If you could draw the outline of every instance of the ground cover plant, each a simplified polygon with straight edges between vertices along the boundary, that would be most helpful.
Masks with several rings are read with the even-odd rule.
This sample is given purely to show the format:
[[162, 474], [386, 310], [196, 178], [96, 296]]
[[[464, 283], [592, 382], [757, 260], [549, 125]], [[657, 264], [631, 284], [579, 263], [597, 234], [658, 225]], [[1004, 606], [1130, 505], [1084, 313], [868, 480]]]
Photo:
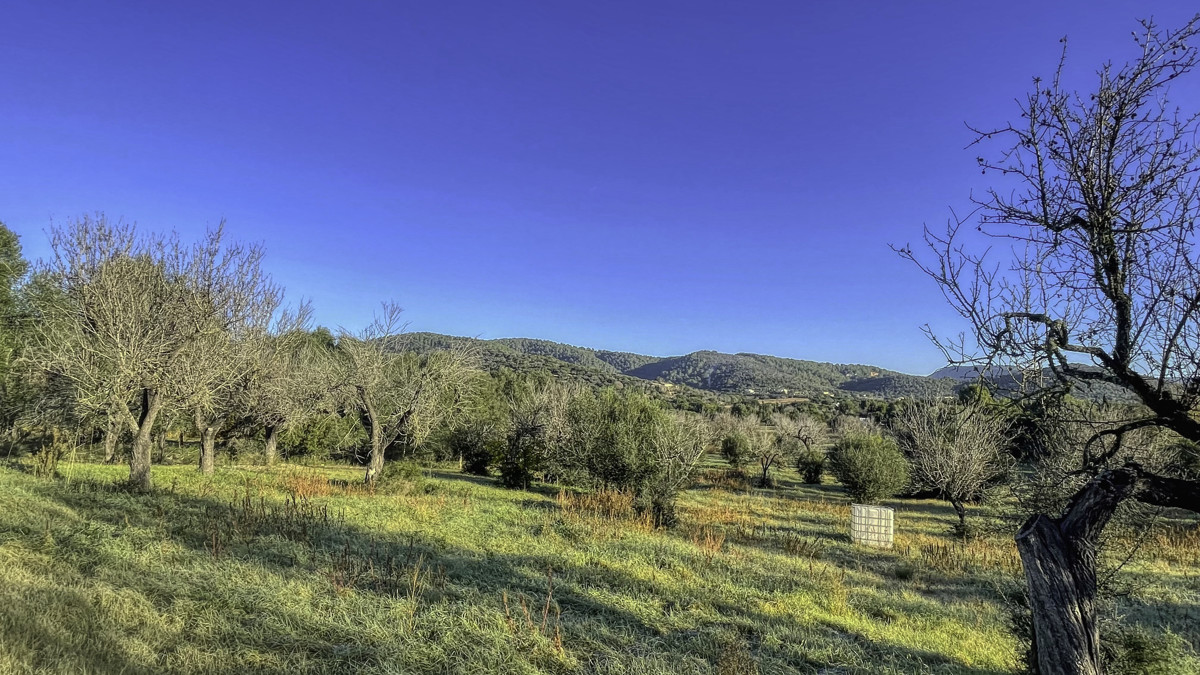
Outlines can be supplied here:
[[[1019, 560], [1009, 535], [979, 536], [964, 542], [953, 536], [956, 514], [942, 501], [886, 501], [897, 508], [897, 547], [892, 552], [858, 548], [848, 542], [849, 499], [838, 484], [804, 485], [795, 473], [781, 474], [778, 490], [722, 486], [723, 462], [711, 458], [696, 485], [681, 494], [676, 528], [659, 528], [622, 493], [566, 491], [542, 484], [529, 491], [504, 490], [495, 480], [458, 473], [455, 466], [419, 470], [364, 486], [357, 466], [223, 465], [209, 478], [189, 466], [159, 466], [151, 493], [123, 487], [127, 468], [84, 461], [88, 454], [62, 459], [55, 479], [33, 476], [33, 456], [0, 468], [0, 672], [357, 673], [569, 673], [1012, 673], [1021, 670], [1024, 646], [1010, 626], [1022, 589]], [[1200, 547], [1196, 523], [1181, 521], [1157, 528], [1117, 578], [1125, 593], [1116, 600], [1129, 637], [1113, 643], [1114, 658], [1165, 663], [1163, 672], [1195, 672], [1200, 634]], [[987, 510], [969, 505], [974, 519], [986, 520]]]

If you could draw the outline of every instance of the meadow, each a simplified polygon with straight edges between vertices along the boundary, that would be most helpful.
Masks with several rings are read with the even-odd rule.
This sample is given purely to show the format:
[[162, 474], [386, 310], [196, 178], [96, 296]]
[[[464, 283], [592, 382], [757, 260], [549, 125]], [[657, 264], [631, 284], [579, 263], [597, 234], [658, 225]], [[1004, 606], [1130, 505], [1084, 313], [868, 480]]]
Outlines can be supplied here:
[[[656, 530], [618, 493], [583, 494], [545, 485], [530, 491], [509, 490], [446, 466], [400, 469], [370, 490], [361, 484], [362, 470], [344, 465], [223, 466], [210, 478], [189, 465], [155, 466], [153, 492], [135, 493], [122, 487], [128, 467], [65, 459], [54, 479], [37, 478], [27, 457], [0, 469], [0, 673], [945, 673], [984, 674], [1021, 672], [1024, 646], [1018, 638], [1023, 577], [1011, 538], [1000, 529], [963, 542], [952, 535], [955, 513], [942, 501], [898, 500], [896, 549], [864, 549], [849, 541], [849, 501], [837, 484], [803, 485], [787, 474], [775, 490], [752, 489], [712, 459], [680, 500], [680, 525]], [[1200, 529], [1181, 520], [1141, 534], [1140, 550], [1113, 581], [1126, 654], [1152, 672], [1200, 672]], [[972, 506], [971, 517], [986, 523], [989, 511]], [[1118, 541], [1110, 555], [1124, 555]]]

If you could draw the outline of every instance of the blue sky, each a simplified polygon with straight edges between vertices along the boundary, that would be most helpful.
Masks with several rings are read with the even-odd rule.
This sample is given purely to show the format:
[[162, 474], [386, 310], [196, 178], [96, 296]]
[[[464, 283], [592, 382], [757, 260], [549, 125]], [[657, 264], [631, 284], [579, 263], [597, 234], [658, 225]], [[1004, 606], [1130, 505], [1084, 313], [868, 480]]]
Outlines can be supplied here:
[[1084, 86], [1100, 61], [1130, 57], [1135, 19], [1151, 13], [1164, 25], [1177, 25], [1197, 10], [1193, 3], [1096, 2], [599, 2], [203, 2], [64, 2], [7, 0], [0, 13], [0, 219], [19, 234], [30, 258], [46, 254], [45, 227], [93, 211], [191, 237], [224, 218], [233, 237], [266, 243], [269, 269], [294, 297], [312, 298], [321, 324], [360, 327], [384, 298], [404, 305], [411, 329], [484, 337], [529, 336], [601, 348], [666, 355], [706, 348], [875, 365], [925, 374], [942, 363], [918, 328], [927, 321], [944, 333], [962, 329], [934, 286], [887, 248], [918, 240], [922, 223], [939, 224], [990, 178], [978, 175], [964, 122], [986, 126], [1008, 121], [1033, 75], [1051, 73], [1064, 35], [1070, 35], [1072, 72]]

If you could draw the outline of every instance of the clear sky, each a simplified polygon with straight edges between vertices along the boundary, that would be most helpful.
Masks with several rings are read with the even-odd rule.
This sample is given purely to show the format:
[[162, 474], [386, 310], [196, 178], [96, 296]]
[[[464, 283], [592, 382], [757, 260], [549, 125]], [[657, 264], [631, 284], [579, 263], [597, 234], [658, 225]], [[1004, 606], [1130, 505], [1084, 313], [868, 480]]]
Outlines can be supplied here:
[[601, 348], [665, 355], [709, 348], [880, 366], [924, 374], [943, 364], [918, 328], [927, 321], [946, 333], [961, 329], [935, 286], [897, 258], [886, 244], [916, 242], [923, 223], [938, 224], [984, 185], [964, 122], [985, 126], [1007, 122], [1034, 74], [1051, 74], [1064, 35], [1070, 35], [1071, 62], [1086, 74], [1106, 58], [1128, 59], [1135, 19], [1151, 13], [1164, 25], [1177, 25], [1198, 9], [1195, 2], [653, 2], [108, 2], [5, 1], [0, 7], [0, 219], [19, 234], [30, 258], [46, 254], [45, 227], [94, 211], [190, 237], [224, 218], [233, 237], [266, 243], [269, 269], [294, 297], [312, 298], [321, 324], [360, 327], [384, 298], [404, 305], [411, 329], [484, 337], [527, 336]]

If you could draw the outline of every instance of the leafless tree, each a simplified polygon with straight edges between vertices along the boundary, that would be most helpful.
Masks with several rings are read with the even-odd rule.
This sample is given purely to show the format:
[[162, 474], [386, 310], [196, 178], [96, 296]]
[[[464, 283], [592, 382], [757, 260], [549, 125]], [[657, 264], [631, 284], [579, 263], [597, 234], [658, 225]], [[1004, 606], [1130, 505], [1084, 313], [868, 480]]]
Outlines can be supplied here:
[[214, 470], [216, 436], [229, 419], [244, 414], [248, 407], [251, 382], [257, 366], [255, 355], [282, 300], [282, 290], [270, 280], [261, 267], [262, 249], [257, 247], [245, 248], [233, 244], [223, 255], [219, 239], [195, 247], [193, 264], [187, 279], [197, 305], [213, 307], [212, 316], [219, 326], [183, 348], [176, 376], [185, 393], [184, 407], [190, 411], [201, 442], [199, 468], [202, 473], [212, 474]]
[[139, 235], [131, 224], [113, 223], [102, 216], [86, 216], [51, 230], [51, 258], [42, 264], [37, 274], [52, 292], [39, 293], [37, 330], [28, 357], [35, 366], [71, 381], [79, 406], [88, 411], [112, 413], [133, 435], [129, 480], [141, 490], [151, 486], [152, 433], [157, 419], [167, 402], [183, 402], [188, 396], [184, 369], [218, 367], [193, 358], [197, 347], [243, 325], [264, 302], [267, 291], [260, 269], [262, 250], [256, 245], [226, 244], [221, 226], [211, 231], [195, 247], [182, 244], [177, 236]]
[[1006, 421], [978, 404], [966, 404], [948, 401], [918, 400], [902, 408], [893, 425], [893, 430], [911, 465], [910, 479], [914, 488], [936, 491], [952, 505], [959, 519], [959, 533], [966, 533], [966, 502], [983, 496], [985, 486], [1006, 474], [1012, 463], [1007, 447], [1008, 437]]
[[278, 433], [292, 426], [302, 424], [321, 408], [329, 405], [334, 385], [330, 366], [332, 355], [323, 345], [315, 344], [309, 331], [311, 324], [311, 305], [303, 303], [294, 311], [284, 311], [277, 316], [270, 330], [258, 336], [252, 343], [253, 368], [248, 379], [246, 399], [248, 415], [264, 428], [264, 457], [268, 465], [274, 464], [277, 458]]
[[829, 434], [829, 427], [824, 421], [808, 414], [803, 414], [794, 420], [796, 437], [804, 447], [806, 452], [812, 452], [821, 449], [828, 440]]
[[774, 484], [770, 471], [777, 466], [785, 463], [796, 455], [801, 443], [798, 437], [799, 423], [784, 415], [777, 413], [771, 417], [771, 425], [768, 429], [758, 424], [756, 419], [744, 427], [744, 432], [750, 440], [750, 453], [759, 466], [760, 473], [758, 482], [761, 487], [770, 487]]
[[[1164, 31], [1147, 21], [1134, 35], [1139, 54], [1124, 66], [1103, 65], [1094, 92], [1080, 95], [1065, 84], [1063, 63], [1049, 82], [1035, 78], [1033, 89], [1020, 103], [1020, 123], [979, 132], [979, 143], [1001, 142], [999, 155], [978, 158], [982, 170], [996, 175], [998, 186], [977, 199], [975, 219], [954, 219], [943, 234], [926, 229], [925, 240], [933, 255], [929, 263], [906, 247], [898, 250], [938, 282], [948, 301], [970, 325], [970, 335], [938, 341], [952, 362], [975, 365], [985, 374], [1001, 371], [1051, 375], [1040, 389], [1066, 390], [1078, 383], [1100, 382], [1119, 387], [1141, 403], [1139, 414], [1095, 432], [1086, 444], [1078, 471], [1089, 478], [1059, 514], [1039, 514], [1027, 520], [1016, 537], [1029, 585], [1037, 659], [1043, 674], [1102, 672], [1096, 608], [1096, 539], [1125, 499], [1200, 511], [1200, 483], [1162, 475], [1134, 462], [1120, 464], [1123, 436], [1139, 429], [1161, 427], [1192, 441], [1200, 441], [1200, 421], [1194, 413], [1200, 398], [1200, 278], [1195, 247], [1195, 225], [1200, 212], [1200, 151], [1195, 144], [1200, 128], [1198, 113], [1181, 111], [1169, 102], [1170, 87], [1196, 70], [1199, 15], [1177, 30]], [[1004, 255], [1004, 263], [994, 262], [988, 251]]]
[[370, 448], [365, 481], [372, 484], [383, 469], [386, 449], [398, 440], [410, 448], [423, 441], [437, 424], [454, 409], [454, 404], [470, 381], [473, 370], [471, 355], [461, 350], [441, 350], [425, 352], [397, 351], [392, 339], [402, 332], [401, 308], [393, 303], [385, 303], [369, 326], [356, 334], [342, 329], [337, 343], [340, 354], [338, 380], [349, 404], [360, 413], [370, 438]]

